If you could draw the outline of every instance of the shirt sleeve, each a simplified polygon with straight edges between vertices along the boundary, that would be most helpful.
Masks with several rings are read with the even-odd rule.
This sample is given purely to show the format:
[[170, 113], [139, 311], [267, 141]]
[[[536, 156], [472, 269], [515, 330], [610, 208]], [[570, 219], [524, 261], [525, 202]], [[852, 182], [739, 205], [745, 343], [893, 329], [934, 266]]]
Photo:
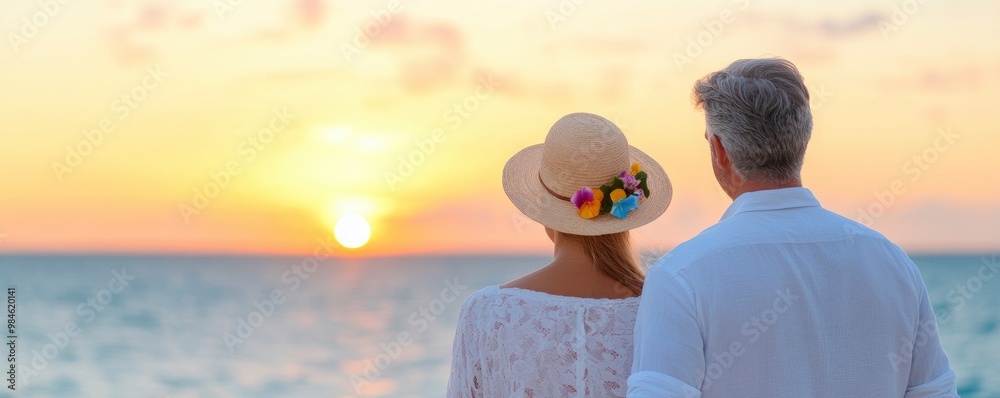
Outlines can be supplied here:
[[950, 365], [946, 354], [940, 342], [937, 323], [924, 283], [920, 279], [919, 284], [921, 296], [919, 314], [919, 326], [913, 342], [909, 380], [904, 398], [959, 397], [956, 390], [956, 376]]
[[447, 392], [447, 398], [466, 398], [471, 397], [482, 398], [482, 372], [479, 351], [479, 345], [478, 336], [472, 312], [472, 300], [470, 299], [462, 307], [454, 340], [450, 376]]
[[667, 397], [698, 398], [701, 394], [697, 386], [701, 386], [705, 372], [704, 346], [695, 303], [686, 283], [661, 267], [653, 267], [646, 278], [635, 327], [635, 350], [632, 375], [628, 380], [628, 398]]

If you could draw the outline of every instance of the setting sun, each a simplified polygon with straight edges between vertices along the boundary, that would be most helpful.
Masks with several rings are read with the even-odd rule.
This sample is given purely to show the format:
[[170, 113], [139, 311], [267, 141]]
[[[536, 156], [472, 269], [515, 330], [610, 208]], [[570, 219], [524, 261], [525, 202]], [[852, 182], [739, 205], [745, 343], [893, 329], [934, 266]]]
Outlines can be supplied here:
[[350, 248], [359, 248], [367, 243], [371, 234], [371, 229], [369, 223], [362, 217], [358, 215], [349, 215], [340, 219], [336, 224], [334, 231], [335, 236], [338, 242], [345, 247]]

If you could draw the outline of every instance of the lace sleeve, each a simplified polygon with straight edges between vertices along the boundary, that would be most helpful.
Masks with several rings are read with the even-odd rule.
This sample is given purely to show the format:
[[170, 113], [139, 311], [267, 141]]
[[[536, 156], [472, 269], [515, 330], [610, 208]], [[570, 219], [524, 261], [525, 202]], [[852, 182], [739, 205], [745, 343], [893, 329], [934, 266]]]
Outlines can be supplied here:
[[482, 386], [482, 371], [480, 357], [479, 332], [476, 327], [475, 320], [475, 296], [469, 298], [463, 306], [460, 314], [453, 346], [453, 351], [450, 376], [447, 393], [447, 397], [454, 398], [483, 397]]

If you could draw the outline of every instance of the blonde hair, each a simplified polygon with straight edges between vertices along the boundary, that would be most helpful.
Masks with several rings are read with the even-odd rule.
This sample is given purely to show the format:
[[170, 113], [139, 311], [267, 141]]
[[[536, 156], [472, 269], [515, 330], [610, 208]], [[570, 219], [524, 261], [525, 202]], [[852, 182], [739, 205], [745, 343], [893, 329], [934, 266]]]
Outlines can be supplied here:
[[624, 232], [594, 236], [589, 236], [566, 234], [581, 243], [597, 270], [616, 281], [636, 294], [641, 296], [645, 275], [633, 248], [629, 232]]

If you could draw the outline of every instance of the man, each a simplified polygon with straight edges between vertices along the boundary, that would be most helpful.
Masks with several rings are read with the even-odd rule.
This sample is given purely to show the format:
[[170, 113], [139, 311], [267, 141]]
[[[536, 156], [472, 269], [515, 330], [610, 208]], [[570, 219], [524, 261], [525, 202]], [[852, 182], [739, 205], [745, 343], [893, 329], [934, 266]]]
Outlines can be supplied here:
[[800, 173], [812, 126], [808, 92], [794, 64], [781, 59], [741, 60], [695, 83], [695, 102], [706, 113], [706, 134], [716, 178], [733, 202], [719, 223], [671, 251], [650, 269], [644, 287], [635, 332], [635, 356], [628, 397], [956, 397], [955, 376], [939, 341], [933, 310], [917, 268], [900, 248], [869, 228], [823, 209], [810, 191], [802, 187]]

